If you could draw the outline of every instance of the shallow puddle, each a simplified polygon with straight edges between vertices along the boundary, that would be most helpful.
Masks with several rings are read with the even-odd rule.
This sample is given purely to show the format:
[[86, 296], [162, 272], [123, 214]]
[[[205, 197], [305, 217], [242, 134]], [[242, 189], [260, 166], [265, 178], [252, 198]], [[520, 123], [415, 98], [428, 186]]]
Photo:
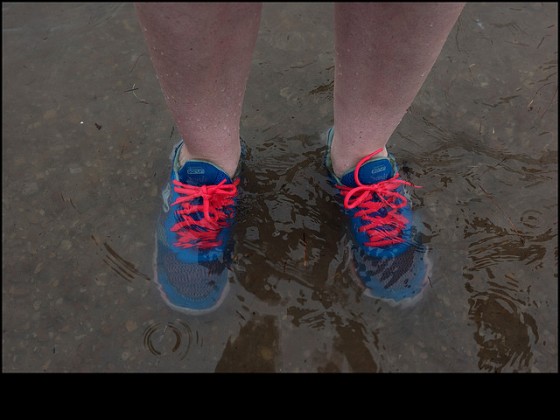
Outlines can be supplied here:
[[353, 372], [557, 372], [558, 250], [557, 4], [467, 4], [426, 83], [388, 144], [405, 179], [423, 188], [410, 191], [419, 227], [433, 266], [426, 292], [418, 303], [402, 309], [364, 295], [353, 269], [351, 238], [323, 162], [325, 147], [321, 136], [332, 123], [333, 63], [332, 4], [265, 4], [240, 130], [250, 152], [244, 166], [227, 298], [215, 312], [194, 318], [166, 306], [153, 279], [155, 222], [161, 205], [161, 190], [170, 171], [169, 154], [178, 137], [151, 66], [132, 5], [4, 4], [3, 9], [3, 312], [3, 367], [4, 371]]

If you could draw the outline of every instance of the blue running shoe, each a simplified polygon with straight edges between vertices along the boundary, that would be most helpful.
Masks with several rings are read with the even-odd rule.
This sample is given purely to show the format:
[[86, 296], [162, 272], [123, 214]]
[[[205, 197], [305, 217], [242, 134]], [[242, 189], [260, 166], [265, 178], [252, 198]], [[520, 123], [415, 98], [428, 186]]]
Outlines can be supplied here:
[[[172, 308], [190, 314], [200, 314], [209, 312], [215, 309], [221, 304], [229, 289], [228, 270], [232, 248], [230, 238], [231, 228], [234, 221], [239, 177], [233, 180], [222, 170], [210, 162], [199, 160], [189, 160], [180, 168], [179, 161], [181, 142], [175, 146], [171, 155], [173, 166], [170, 179], [163, 191], [163, 209], [158, 220], [156, 233], [155, 278], [164, 299]], [[245, 150], [242, 141], [242, 159]]]
[[325, 157], [325, 164], [343, 199], [344, 209], [350, 220], [350, 225], [354, 240], [353, 247], [354, 266], [357, 274], [366, 289], [366, 294], [394, 303], [411, 303], [416, 301], [428, 282], [430, 264], [427, 258], [427, 249], [417, 241], [412, 221], [412, 211], [403, 186], [414, 186], [401, 178], [394, 158], [390, 153], [388, 157], [375, 157], [381, 149], [363, 158], [354, 169], [346, 172], [339, 179], [333, 172], [330, 151], [335, 129], [330, 128], [327, 134], [327, 151]]

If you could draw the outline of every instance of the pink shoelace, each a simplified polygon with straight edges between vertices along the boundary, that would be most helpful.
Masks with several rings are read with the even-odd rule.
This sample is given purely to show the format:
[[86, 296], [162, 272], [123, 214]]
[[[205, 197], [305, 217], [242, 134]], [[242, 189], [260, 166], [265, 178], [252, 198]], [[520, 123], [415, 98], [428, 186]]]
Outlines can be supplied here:
[[[234, 197], [237, 195], [238, 178], [231, 184], [225, 184], [226, 180], [222, 180], [218, 185], [191, 186], [174, 179], [174, 190], [180, 195], [172, 205], [179, 205], [183, 208], [175, 212], [180, 216], [181, 220], [172, 227], [171, 231], [176, 232], [178, 236], [175, 246], [184, 248], [197, 247], [201, 249], [206, 249], [221, 245], [221, 241], [216, 239], [221, 230], [229, 225], [228, 219], [231, 218], [231, 213], [226, 213], [225, 209], [234, 204]], [[194, 205], [189, 202], [201, 197], [202, 203], [198, 205]], [[202, 212], [202, 218], [195, 219], [192, 215]]]
[[[344, 198], [344, 207], [349, 210], [359, 207], [354, 216], [368, 222], [359, 228], [359, 232], [366, 232], [370, 240], [364, 245], [374, 247], [380, 247], [404, 242], [401, 233], [408, 223], [407, 218], [398, 213], [398, 209], [405, 207], [407, 203], [406, 197], [396, 191], [400, 186], [405, 185], [421, 188], [401, 179], [398, 172], [390, 179], [370, 185], [364, 185], [358, 178], [359, 170], [364, 163], [384, 149], [379, 149], [365, 157], [359, 162], [354, 171], [354, 177], [357, 187], [352, 188], [342, 185], [336, 185]], [[372, 213], [378, 212], [383, 208], [387, 209], [385, 215], [379, 215], [372, 216]], [[372, 200], [376, 195], [378, 200]]]

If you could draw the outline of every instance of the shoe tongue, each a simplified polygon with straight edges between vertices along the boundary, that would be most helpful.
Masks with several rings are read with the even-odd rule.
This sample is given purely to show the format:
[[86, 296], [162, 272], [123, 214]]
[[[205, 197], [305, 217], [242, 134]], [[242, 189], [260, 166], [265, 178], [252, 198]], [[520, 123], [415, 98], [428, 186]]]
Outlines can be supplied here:
[[[361, 166], [358, 173], [358, 177], [361, 183], [365, 185], [369, 185], [390, 179], [394, 175], [393, 168], [388, 158], [377, 158], [368, 161]], [[349, 187], [356, 187], [357, 185], [354, 179], [354, 169], [344, 174], [341, 179], [342, 184]]]
[[179, 179], [182, 183], [196, 186], [211, 185], [216, 185], [225, 179], [227, 184], [232, 183], [231, 179], [226, 173], [216, 166], [208, 162], [192, 160], [193, 161], [187, 161], [184, 165], [178, 172]]

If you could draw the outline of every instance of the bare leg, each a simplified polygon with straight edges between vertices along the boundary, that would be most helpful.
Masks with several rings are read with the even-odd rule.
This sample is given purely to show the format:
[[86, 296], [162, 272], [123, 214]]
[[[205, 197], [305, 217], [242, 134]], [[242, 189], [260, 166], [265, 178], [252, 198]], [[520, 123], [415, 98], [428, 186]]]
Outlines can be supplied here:
[[[336, 3], [335, 8], [335, 46], [336, 50], [334, 104], [335, 131], [332, 147], [333, 169], [338, 176], [355, 166], [360, 159], [379, 148], [383, 148], [401, 120], [427, 77], [464, 5], [463, 3]], [[385, 150], [380, 156], [387, 155]]]
[[184, 142], [180, 157], [182, 162], [193, 158], [207, 160], [219, 166], [232, 176], [235, 171], [240, 155], [239, 127], [244, 95], [260, 20], [261, 3], [224, 3], [172, 3], [137, 3], [136, 9], [148, 46], [154, 67], [167, 102]]

